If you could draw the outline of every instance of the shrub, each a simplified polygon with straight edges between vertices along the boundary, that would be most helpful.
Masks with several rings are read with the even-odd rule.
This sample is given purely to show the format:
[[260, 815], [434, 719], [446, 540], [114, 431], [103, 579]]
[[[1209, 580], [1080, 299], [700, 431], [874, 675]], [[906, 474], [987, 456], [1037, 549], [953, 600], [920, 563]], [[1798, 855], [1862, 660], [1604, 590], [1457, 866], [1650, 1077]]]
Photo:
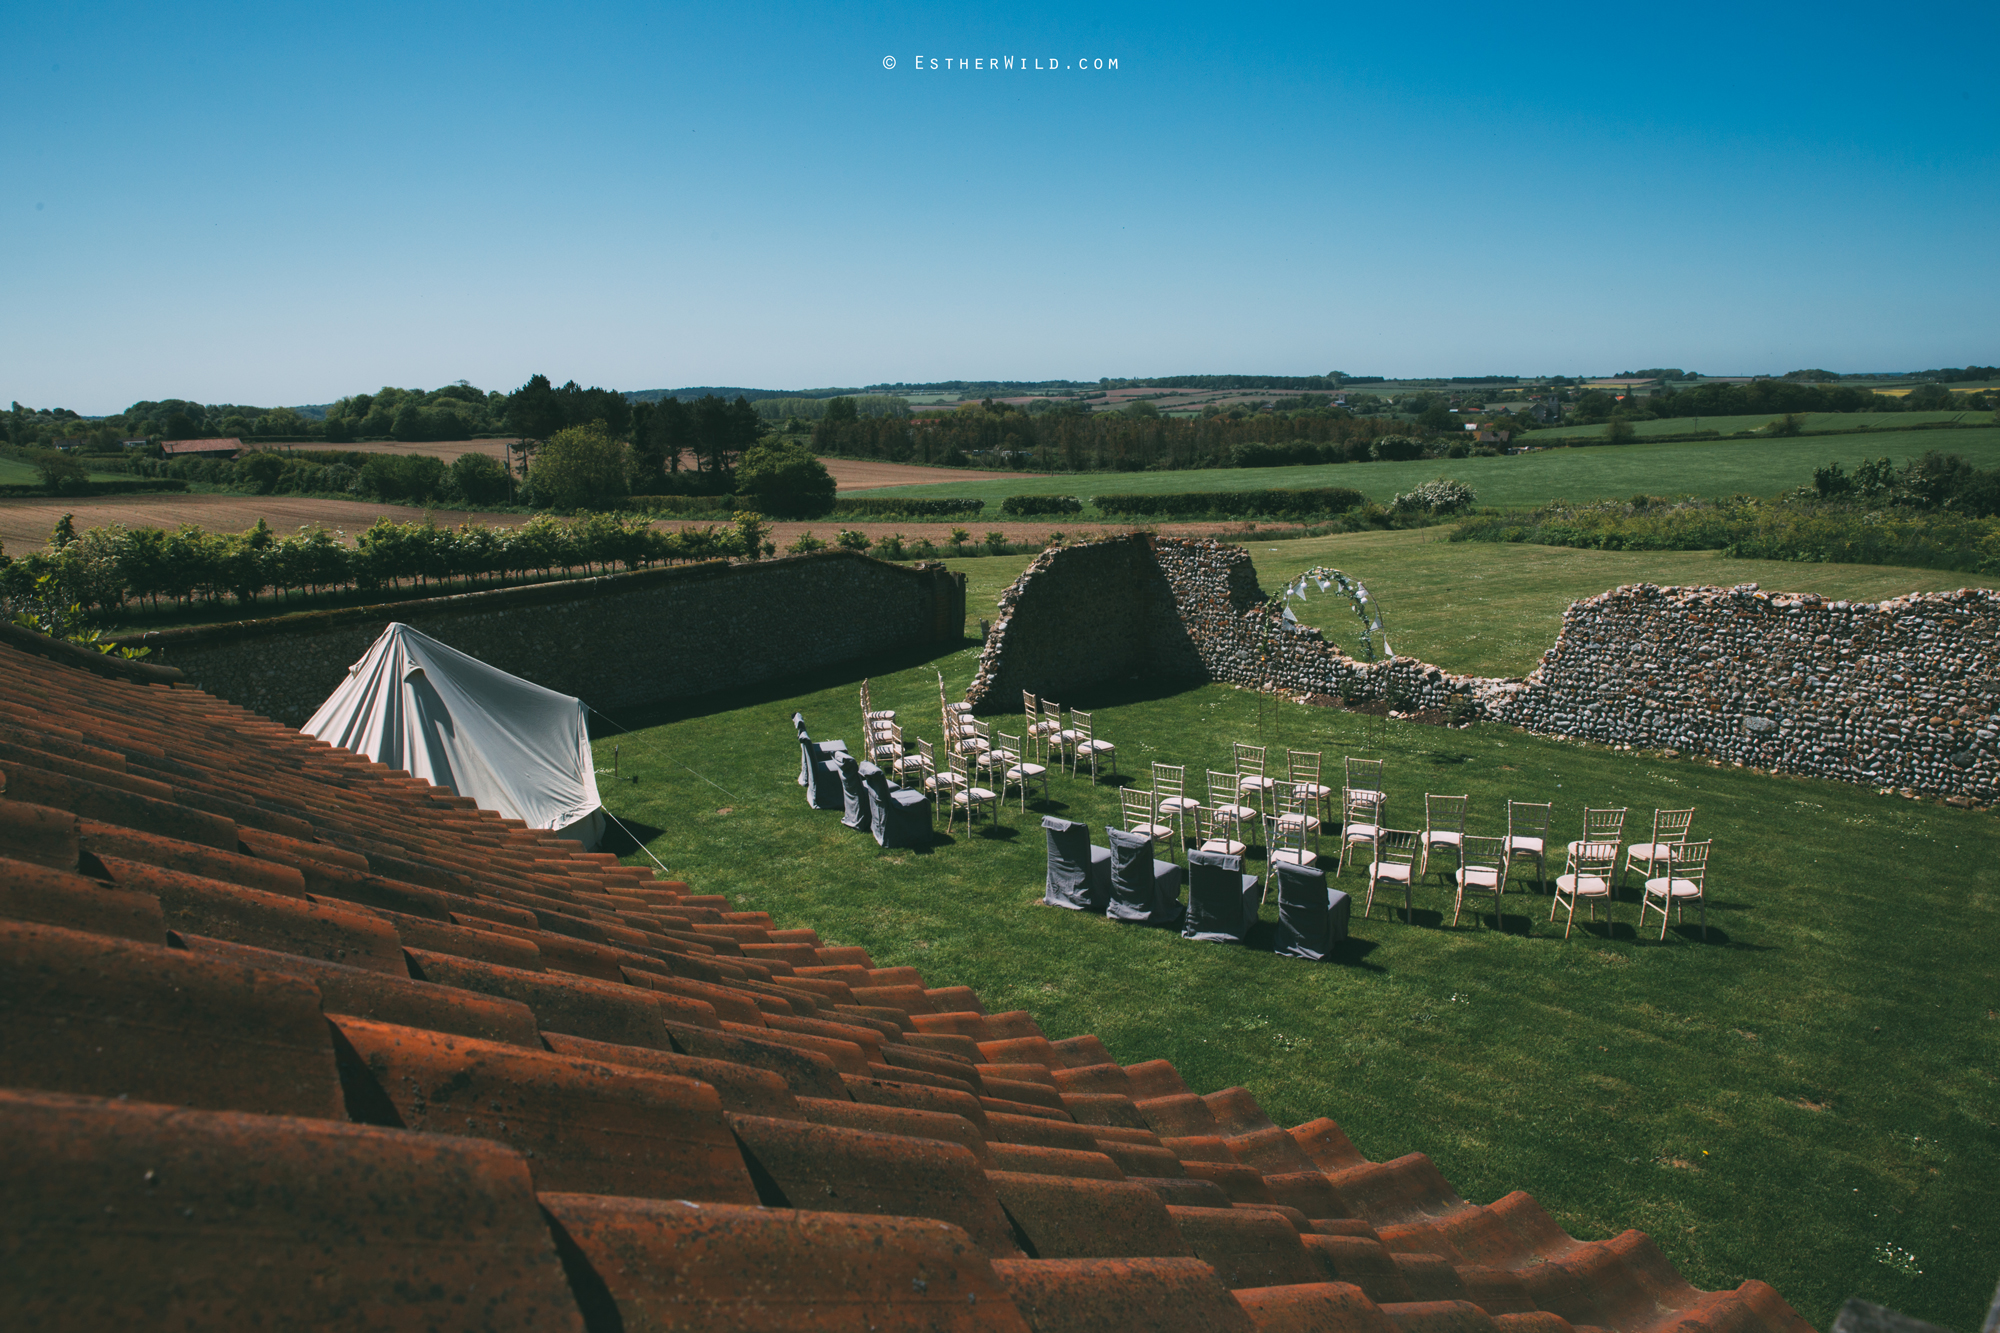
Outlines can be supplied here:
[[860, 552], [868, 550], [874, 543], [866, 534], [858, 531], [842, 529], [837, 535], [836, 544], [840, 549]]
[[773, 441], [756, 445], [744, 453], [737, 471], [737, 490], [751, 500], [760, 512], [777, 517], [796, 518], [817, 518], [834, 510], [836, 484], [824, 465], [803, 442]]
[[1615, 418], [1606, 423], [1603, 437], [1606, 443], [1612, 445], [1621, 445], [1631, 443], [1636, 438], [1636, 430], [1631, 421], [1620, 418]]
[[842, 498], [835, 500], [832, 512], [842, 516], [869, 516], [942, 517], [980, 514], [986, 502], [979, 499], [938, 498], [884, 498]]
[[566, 511], [611, 506], [626, 497], [635, 466], [629, 444], [613, 439], [602, 421], [566, 428], [555, 432], [535, 453], [528, 478], [537, 505]]
[[996, 555], [1005, 553], [1007, 545], [1005, 534], [998, 531], [990, 531], [983, 537], [990, 554]]
[[1007, 497], [1002, 504], [1002, 512], [1013, 517], [1056, 514], [1080, 514], [1083, 507], [1080, 499], [1073, 496], [1041, 495], [1018, 495]]
[[458, 456], [449, 468], [452, 489], [468, 503], [485, 505], [505, 502], [511, 490], [511, 481], [505, 469], [494, 458], [478, 453], [466, 453]]
[[1379, 461], [1409, 461], [1421, 458], [1424, 452], [1424, 442], [1418, 438], [1401, 435], [1386, 435], [1374, 440], [1370, 450], [1370, 458]]
[[807, 554], [826, 549], [828, 544], [823, 540], [816, 537], [811, 531], [807, 530], [800, 535], [796, 541], [786, 548], [788, 553], [797, 554]]
[[1237, 517], [1272, 517], [1343, 513], [1365, 503], [1365, 498], [1360, 491], [1342, 487], [1304, 489], [1191, 492], [1156, 494], [1109, 494], [1096, 496], [1094, 503], [1101, 512], [1112, 514], [1184, 517], [1213, 514]]
[[767, 526], [762, 515], [753, 511], [737, 511], [734, 516], [737, 537], [743, 556], [751, 560], [758, 559], [763, 549]]
[[902, 560], [908, 557], [903, 545], [903, 537], [899, 532], [875, 542], [874, 553], [879, 558], [889, 560]]
[[1478, 498], [1469, 486], [1456, 480], [1441, 477], [1417, 487], [1410, 492], [1396, 495], [1391, 508], [1395, 513], [1422, 513], [1435, 516], [1459, 512], [1473, 506]]

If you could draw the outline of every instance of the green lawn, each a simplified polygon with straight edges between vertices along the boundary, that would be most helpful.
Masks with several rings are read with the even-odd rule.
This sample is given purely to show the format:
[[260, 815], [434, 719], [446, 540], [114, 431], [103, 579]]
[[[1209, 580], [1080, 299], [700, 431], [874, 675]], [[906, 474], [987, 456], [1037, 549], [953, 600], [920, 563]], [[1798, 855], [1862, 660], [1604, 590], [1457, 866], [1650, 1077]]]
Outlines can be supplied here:
[[[1609, 939], [1598, 925], [1564, 940], [1531, 883], [1508, 896], [1501, 930], [1483, 920], [1450, 925], [1450, 899], [1435, 883], [1419, 889], [1416, 923], [1361, 918], [1333, 965], [1313, 965], [1039, 906], [1045, 860], [1037, 810], [1009, 810], [998, 833], [958, 834], [923, 852], [889, 851], [804, 805], [787, 715], [802, 709], [817, 735], [856, 738], [856, 679], [872, 673], [875, 707], [894, 707], [913, 734], [936, 736], [936, 674], [958, 695], [974, 673], [975, 647], [927, 660], [876, 661], [752, 692], [694, 700], [684, 713], [623, 719], [646, 730], [597, 740], [598, 765], [635, 782], [604, 780], [608, 808], [641, 828], [672, 873], [838, 942], [866, 945], [880, 965], [915, 964], [932, 984], [971, 984], [992, 1009], [1027, 1007], [1054, 1039], [1094, 1031], [1123, 1063], [1164, 1056], [1202, 1093], [1242, 1083], [1285, 1125], [1329, 1114], [1376, 1160], [1422, 1150], [1476, 1203], [1524, 1188], [1580, 1238], [1644, 1229], [1691, 1280], [1708, 1289], [1764, 1278], [1820, 1328], [1855, 1294], [1957, 1329], [1976, 1327], [1990, 1291], [2000, 1231], [2000, 964], [1991, 946], [2000, 918], [1992, 816], [1878, 796], [1866, 789], [1555, 743], [1488, 724], [1456, 732], [1302, 707], [1215, 685], [1165, 695], [1134, 681], [1064, 700], [1096, 711], [1097, 734], [1118, 743], [1121, 777], [1158, 760], [1223, 768], [1234, 740], [1322, 751], [1336, 783], [1343, 754], [1385, 758], [1392, 824], [1419, 824], [1425, 790], [1471, 794], [1474, 832], [1501, 832], [1505, 799], [1555, 801], [1558, 837], [1573, 836], [1583, 804], [1631, 806], [1639, 833], [1655, 807], [1697, 806], [1696, 834], [1716, 839], [1707, 942], [1689, 925], [1640, 939], [1632, 900], [1618, 902]], [[1059, 776], [1049, 810], [1101, 827], [1117, 817], [1116, 781], [1092, 783]]]
[[[1715, 552], [1611, 552], [1521, 544], [1449, 543], [1447, 527], [1408, 531], [1368, 532], [1281, 542], [1241, 542], [1251, 550], [1262, 587], [1272, 591], [1312, 566], [1333, 566], [1361, 579], [1383, 608], [1390, 642], [1396, 651], [1457, 672], [1485, 675], [1524, 675], [1555, 639], [1569, 603], [1626, 583], [1730, 585], [1754, 581], [1771, 590], [1817, 592], [1830, 598], [1876, 601], [1913, 592], [2000, 585], [1992, 576], [1889, 567], [1724, 559]], [[1034, 557], [1021, 555], [947, 560], [948, 567], [968, 575], [968, 631], [976, 636], [978, 619], [995, 617], [994, 603]], [[1319, 626], [1350, 653], [1360, 651], [1355, 619], [1348, 603], [1315, 592], [1293, 608], [1304, 622]]]
[[1886, 431], [1855, 435], [1745, 441], [1684, 442], [1599, 448], [1572, 448], [1492, 458], [1247, 469], [1213, 469], [1128, 473], [1091, 472], [987, 481], [967, 480], [867, 491], [869, 499], [945, 496], [986, 499], [985, 517], [998, 517], [1000, 500], [1014, 494], [1069, 494], [1086, 498], [1105, 493], [1150, 493], [1334, 486], [1353, 487], [1379, 503], [1438, 475], [1450, 475], [1474, 487], [1483, 506], [1528, 507], [1558, 499], [1587, 500], [1635, 494], [1768, 494], [1809, 483], [1814, 468], [1834, 460], [1850, 468], [1864, 459], [1887, 456], [1900, 463], [1930, 450], [1958, 453], [1981, 468], [2000, 467], [2000, 428], [1941, 431]]
[[[40, 485], [42, 480], [40, 474], [32, 464], [14, 458], [0, 457], [0, 485]], [[100, 472], [93, 469], [86, 472], [88, 480], [130, 480], [130, 474]]]
[[[1992, 411], [1813, 413], [1801, 414], [1805, 429], [1814, 431], [1901, 430], [1923, 423], [1937, 422], [1990, 424], [1993, 420]], [[1694, 418], [1669, 418], [1632, 423], [1639, 438], [1710, 431], [1726, 434], [1742, 431], [1760, 430], [1783, 413], [1755, 414]], [[1603, 424], [1558, 427], [1531, 433], [1526, 442], [1552, 438], [1602, 438], [1606, 428]]]

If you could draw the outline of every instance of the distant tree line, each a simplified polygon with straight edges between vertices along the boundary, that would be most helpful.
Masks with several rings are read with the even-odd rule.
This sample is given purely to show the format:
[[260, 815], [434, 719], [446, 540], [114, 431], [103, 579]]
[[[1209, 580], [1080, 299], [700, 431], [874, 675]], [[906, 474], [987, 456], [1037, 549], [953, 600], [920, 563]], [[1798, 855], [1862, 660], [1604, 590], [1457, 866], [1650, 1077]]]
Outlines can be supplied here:
[[1760, 379], [1738, 384], [1707, 382], [1684, 388], [1665, 385], [1651, 395], [1619, 397], [1600, 388], [1577, 393], [1571, 420], [1587, 424], [1620, 418], [1631, 420], [1773, 414], [1986, 410], [1996, 405], [1994, 395], [1955, 393], [1940, 382], [1925, 383], [1900, 396], [1884, 395], [1862, 387], [1791, 379]]

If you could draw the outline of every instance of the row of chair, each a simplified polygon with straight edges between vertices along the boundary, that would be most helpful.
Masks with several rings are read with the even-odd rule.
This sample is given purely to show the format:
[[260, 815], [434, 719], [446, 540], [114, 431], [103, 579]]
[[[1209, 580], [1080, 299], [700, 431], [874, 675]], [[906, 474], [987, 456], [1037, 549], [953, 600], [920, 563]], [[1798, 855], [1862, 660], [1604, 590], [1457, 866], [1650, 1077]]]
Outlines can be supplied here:
[[885, 770], [874, 762], [857, 760], [846, 748], [844, 741], [813, 742], [800, 713], [792, 715], [801, 753], [800, 784], [806, 786], [809, 805], [815, 809], [842, 811], [842, 823], [851, 828], [866, 829], [882, 848], [920, 846], [929, 843], [935, 825], [930, 794], [891, 783]]
[[[1086, 824], [1045, 816], [1048, 865], [1044, 901], [1050, 905], [1102, 914], [1115, 921], [1180, 929], [1184, 938], [1201, 941], [1248, 944], [1263, 898], [1259, 875], [1245, 873], [1241, 855], [1202, 851], [1190, 852], [1186, 869], [1187, 899], [1181, 901], [1182, 866], [1156, 858], [1154, 839], [1143, 833], [1106, 826], [1108, 847], [1091, 844]], [[1346, 936], [1351, 908], [1350, 895], [1330, 887], [1323, 872], [1313, 867], [1283, 864], [1274, 867], [1279, 897], [1279, 917], [1274, 953], [1322, 962]]]

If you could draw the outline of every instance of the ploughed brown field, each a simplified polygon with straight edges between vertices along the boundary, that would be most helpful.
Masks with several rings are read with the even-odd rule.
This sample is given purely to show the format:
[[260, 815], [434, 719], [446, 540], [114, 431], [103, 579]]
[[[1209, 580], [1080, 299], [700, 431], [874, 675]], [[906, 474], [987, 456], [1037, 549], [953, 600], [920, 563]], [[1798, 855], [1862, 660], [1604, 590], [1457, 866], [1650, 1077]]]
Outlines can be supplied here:
[[[381, 516], [396, 521], [421, 521], [428, 512], [439, 525], [455, 526], [463, 521], [504, 527], [526, 522], [526, 515], [480, 513], [356, 501], [280, 496], [184, 495], [77, 497], [61, 500], [0, 500], [0, 547], [15, 557], [42, 546], [61, 515], [70, 513], [78, 529], [116, 524], [171, 528], [190, 521], [216, 533], [251, 529], [261, 517], [281, 536], [313, 523], [342, 532], [349, 541]], [[771, 537], [782, 549], [808, 530], [830, 542], [842, 528], [862, 531], [875, 539], [899, 532], [912, 541], [925, 536], [942, 546], [952, 523], [866, 522], [829, 518], [804, 522], [774, 523]], [[990, 531], [1000, 531], [1011, 544], [1039, 540], [1056, 530], [1078, 535], [1103, 535], [1121, 529], [1116, 525], [1080, 523], [1073, 515], [1024, 522], [975, 519], [959, 523], [979, 541]], [[1217, 521], [1159, 525], [1158, 532], [1187, 535], [1237, 531], [1240, 525]], [[699, 525], [702, 520], [673, 517], [659, 520], [661, 527]]]
[[864, 460], [829, 458], [822, 459], [840, 492], [911, 485], [928, 485], [960, 480], [1003, 480], [1011, 478], [1041, 477], [1046, 474], [942, 468]]
[[336, 451], [436, 456], [448, 464], [463, 453], [479, 453], [503, 462], [507, 456], [507, 446], [518, 441], [514, 437], [504, 438], [419, 442], [372, 441], [351, 444], [319, 443], [273, 446], [281, 450], [296, 450], [309, 452]]

